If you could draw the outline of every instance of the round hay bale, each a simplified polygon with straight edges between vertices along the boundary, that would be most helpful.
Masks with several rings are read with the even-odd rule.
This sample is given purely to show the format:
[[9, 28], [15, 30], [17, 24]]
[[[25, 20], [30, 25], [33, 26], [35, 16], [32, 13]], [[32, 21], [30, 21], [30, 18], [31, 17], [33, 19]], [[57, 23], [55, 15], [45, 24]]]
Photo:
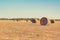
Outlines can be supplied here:
[[48, 21], [48, 20], [46, 17], [42, 17], [40, 21], [40, 24], [43, 25], [47, 25]]
[[50, 20], [51, 23], [55, 23], [54, 20]]
[[36, 20], [34, 19], [30, 19], [30, 20], [32, 23], [36, 23]]

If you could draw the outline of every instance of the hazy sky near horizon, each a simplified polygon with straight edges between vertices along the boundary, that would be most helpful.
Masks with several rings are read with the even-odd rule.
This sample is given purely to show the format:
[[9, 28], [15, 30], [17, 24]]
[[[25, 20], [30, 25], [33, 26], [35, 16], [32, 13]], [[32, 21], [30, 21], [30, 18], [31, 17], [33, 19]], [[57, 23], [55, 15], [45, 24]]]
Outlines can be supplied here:
[[40, 18], [44, 16], [50, 18], [60, 18], [60, 0], [0, 0], [0, 18], [15, 18], [19, 17], [22, 18]]

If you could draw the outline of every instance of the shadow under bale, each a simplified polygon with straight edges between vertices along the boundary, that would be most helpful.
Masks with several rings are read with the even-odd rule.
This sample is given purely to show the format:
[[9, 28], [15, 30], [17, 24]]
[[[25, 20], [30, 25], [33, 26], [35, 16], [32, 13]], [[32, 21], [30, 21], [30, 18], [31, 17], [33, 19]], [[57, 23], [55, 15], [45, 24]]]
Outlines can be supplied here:
[[47, 25], [48, 21], [48, 20], [46, 17], [42, 17], [40, 21], [40, 24], [43, 25]]
[[54, 20], [50, 20], [51, 23], [55, 23]]
[[36, 23], [36, 20], [34, 19], [30, 19], [30, 20], [32, 23]]

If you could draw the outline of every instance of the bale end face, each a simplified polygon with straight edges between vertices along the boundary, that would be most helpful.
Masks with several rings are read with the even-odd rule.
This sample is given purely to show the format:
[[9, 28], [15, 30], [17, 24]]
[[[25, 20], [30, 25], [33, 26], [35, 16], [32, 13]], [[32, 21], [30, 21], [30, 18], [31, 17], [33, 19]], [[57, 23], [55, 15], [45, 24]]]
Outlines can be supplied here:
[[48, 20], [46, 17], [42, 17], [40, 21], [40, 24], [43, 25], [47, 25], [48, 21]]
[[50, 20], [51, 23], [55, 23], [54, 20]]
[[36, 20], [34, 19], [30, 19], [30, 20], [32, 23], [36, 23]]

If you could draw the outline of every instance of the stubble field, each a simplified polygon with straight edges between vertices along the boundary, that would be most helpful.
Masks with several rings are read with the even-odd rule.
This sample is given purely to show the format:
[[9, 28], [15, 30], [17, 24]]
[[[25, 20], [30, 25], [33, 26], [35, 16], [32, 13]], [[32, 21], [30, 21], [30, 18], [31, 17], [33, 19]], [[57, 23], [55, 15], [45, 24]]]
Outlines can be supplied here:
[[45, 26], [40, 25], [39, 21], [36, 23], [32, 23], [29, 21], [30, 22], [21, 21], [17, 21], [19, 22], [12, 20], [0, 20], [0, 40], [60, 40], [60, 21], [55, 21], [55, 23], [53, 24], [49, 23]]

